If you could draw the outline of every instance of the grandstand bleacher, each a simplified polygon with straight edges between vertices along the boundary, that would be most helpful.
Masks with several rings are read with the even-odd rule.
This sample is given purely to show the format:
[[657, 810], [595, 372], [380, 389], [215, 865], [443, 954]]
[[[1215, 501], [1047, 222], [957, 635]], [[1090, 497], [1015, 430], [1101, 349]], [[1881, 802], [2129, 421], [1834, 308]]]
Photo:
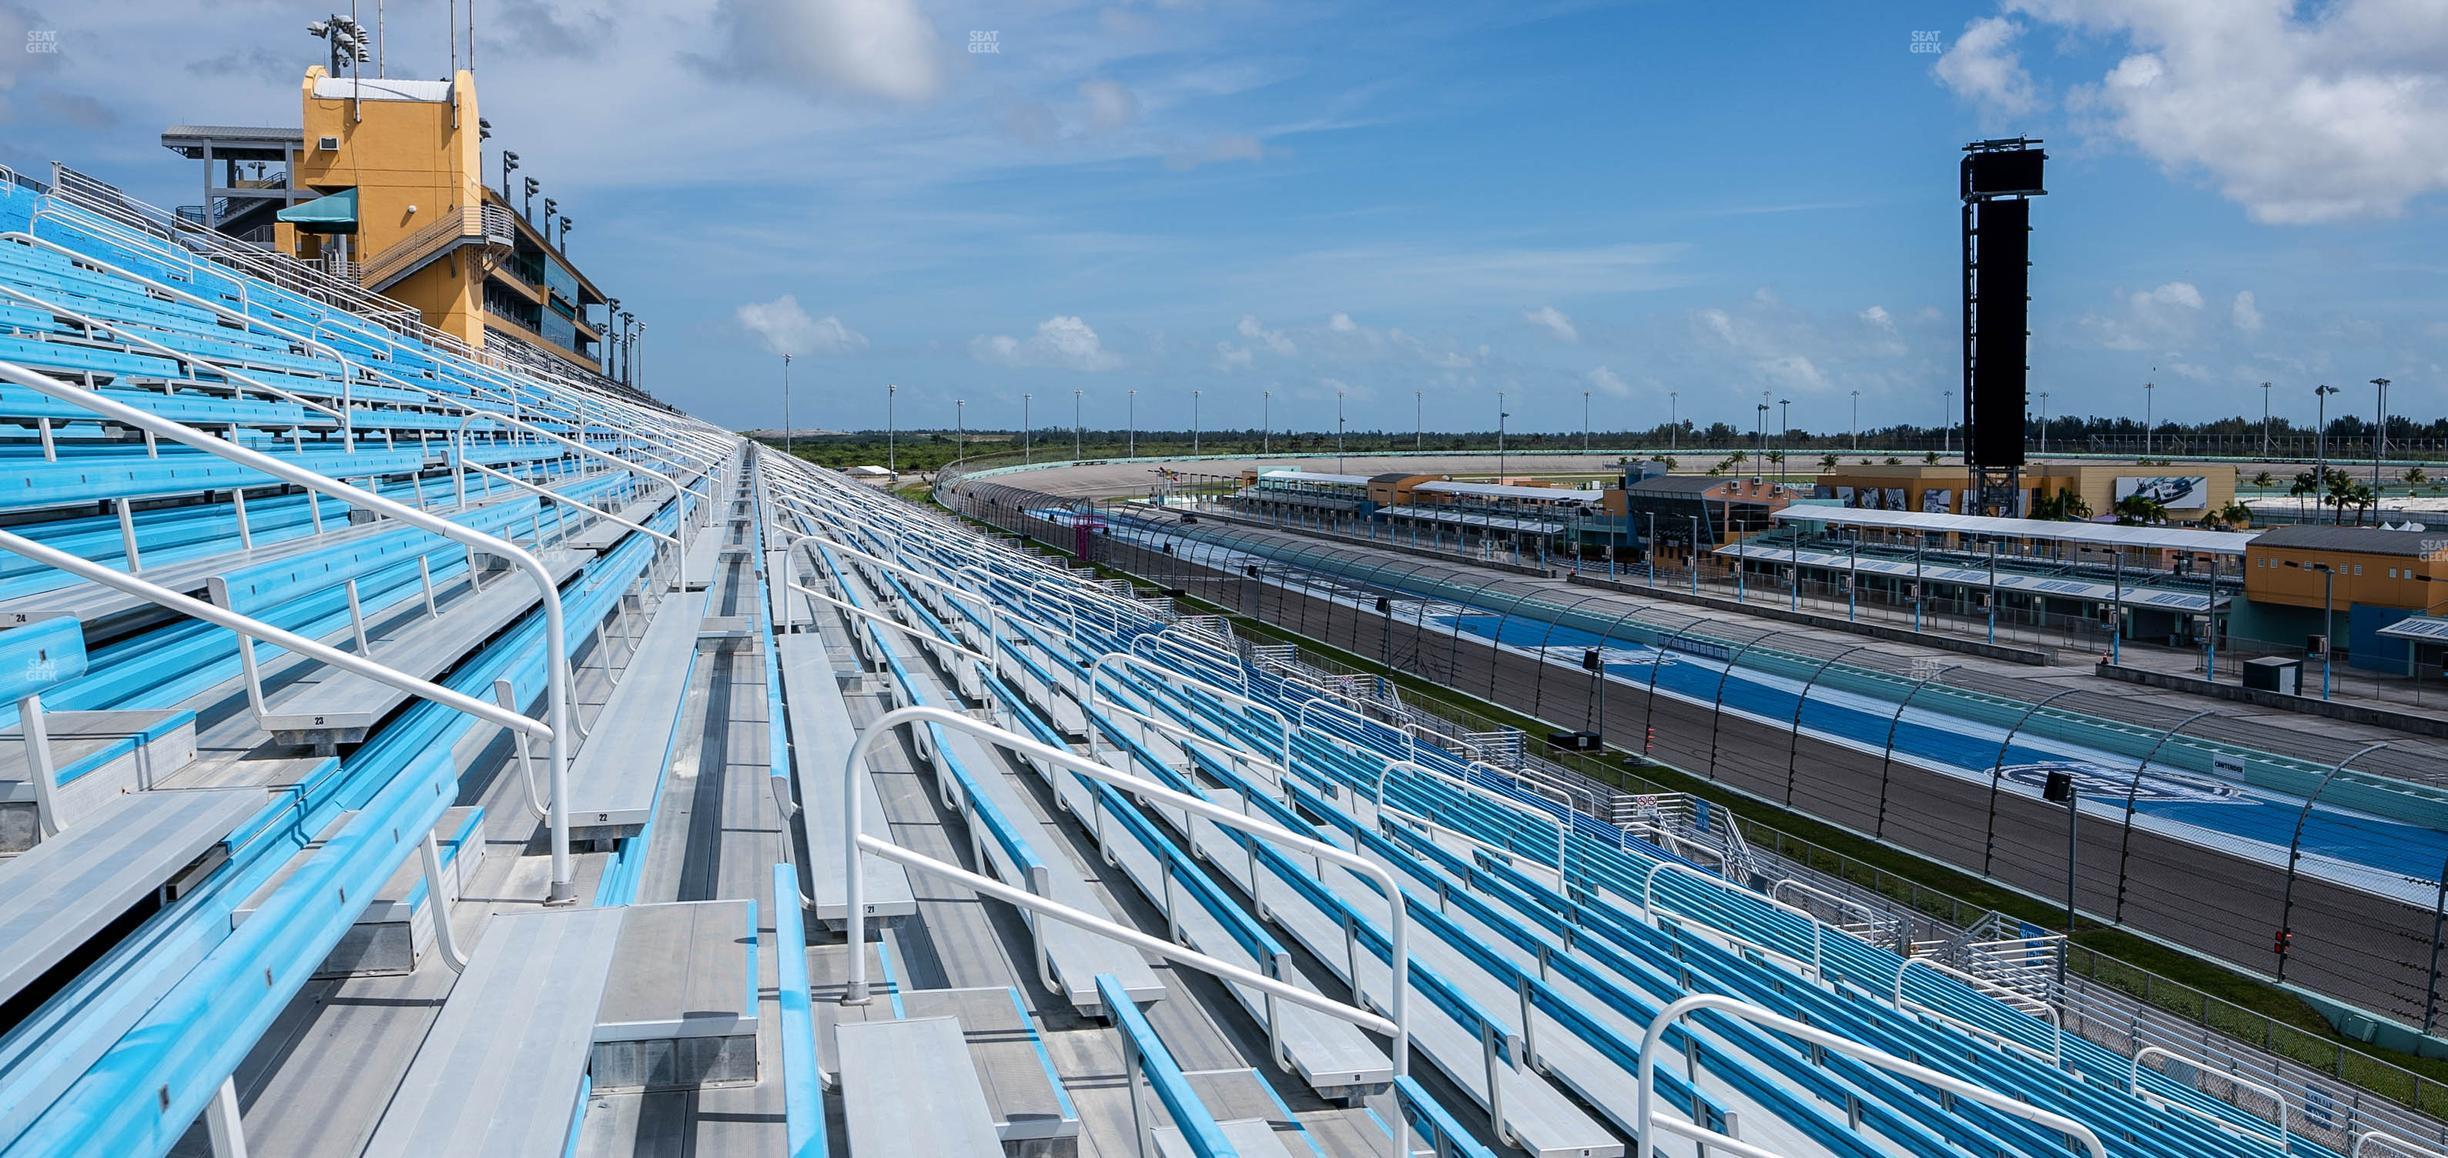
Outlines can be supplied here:
[[275, 283], [78, 199], [0, 183], [0, 414], [17, 480], [0, 498], [0, 1078], [0, 1154], [720, 1154], [1687, 1155], [2440, 1154], [2448, 1125], [2182, 1052], [2129, 1057], [2060, 1027], [2047, 994], [1929, 960], [1857, 913], [1823, 922], [1789, 896], [1841, 897], [1841, 881], [1763, 874], [1702, 819], [1613, 815], [1484, 746], [1436, 733], [1208, 619], [576, 374], [464, 350], [297, 279]]

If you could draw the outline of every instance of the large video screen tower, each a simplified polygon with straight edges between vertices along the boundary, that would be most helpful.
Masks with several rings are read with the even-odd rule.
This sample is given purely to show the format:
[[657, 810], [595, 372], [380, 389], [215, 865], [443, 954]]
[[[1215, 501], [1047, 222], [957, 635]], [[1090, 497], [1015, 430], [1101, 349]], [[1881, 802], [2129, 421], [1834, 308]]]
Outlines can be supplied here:
[[1968, 513], [2021, 516], [2020, 468], [2025, 462], [2027, 396], [2030, 198], [2045, 194], [2042, 169], [2046, 156], [2033, 138], [1978, 141], [1966, 146], [1959, 179], [1962, 204], [1964, 346], [1963, 419], [1968, 480], [1965, 509]]

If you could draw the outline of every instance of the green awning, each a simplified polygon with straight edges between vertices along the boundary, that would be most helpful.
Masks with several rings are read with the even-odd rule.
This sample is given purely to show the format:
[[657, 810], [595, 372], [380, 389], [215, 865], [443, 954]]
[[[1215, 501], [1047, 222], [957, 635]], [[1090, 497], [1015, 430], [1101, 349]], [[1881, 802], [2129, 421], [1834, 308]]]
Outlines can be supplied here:
[[316, 233], [355, 233], [357, 228], [357, 190], [352, 188], [278, 210], [276, 217], [278, 221], [294, 224], [302, 231]]

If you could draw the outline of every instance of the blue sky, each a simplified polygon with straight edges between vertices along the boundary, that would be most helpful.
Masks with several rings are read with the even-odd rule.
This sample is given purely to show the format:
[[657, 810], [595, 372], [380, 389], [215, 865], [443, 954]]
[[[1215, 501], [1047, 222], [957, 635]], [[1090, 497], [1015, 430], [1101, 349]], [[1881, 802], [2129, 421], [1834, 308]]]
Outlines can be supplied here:
[[[2025, 0], [1908, 4], [1058, 2], [996, 5], [925, 0], [700, 0], [609, 6], [554, 0], [486, 0], [477, 51], [482, 111], [577, 222], [571, 253], [648, 322], [648, 386], [721, 422], [775, 423], [778, 352], [791, 350], [801, 425], [880, 426], [885, 383], [898, 382], [901, 425], [948, 425], [960, 397], [973, 427], [1016, 425], [1025, 391], [1041, 424], [1067, 424], [1072, 390], [1114, 425], [1132, 388], [1142, 426], [1186, 425], [1195, 388], [1207, 427], [1255, 424], [1267, 390], [1277, 426], [1332, 428], [1338, 390], [1353, 428], [1409, 428], [1417, 390], [1430, 428], [1490, 428], [1503, 390], [1517, 428], [1578, 429], [1586, 389], [1601, 429], [1682, 417], [1747, 423], [1761, 390], [1792, 401], [1796, 426], [1841, 430], [1856, 389], [1865, 421], [1934, 420], [1959, 377], [1955, 159], [1964, 140], [2025, 132], [2048, 140], [2051, 194], [2035, 208], [2033, 381], [2055, 412], [2136, 412], [2148, 378], [2163, 417], [2259, 413], [2261, 380], [2277, 381], [2279, 412], [2309, 411], [2312, 384], [2391, 376], [2398, 410], [2439, 414], [2448, 330], [2448, 5], [2436, 0]], [[0, 40], [56, 29], [58, 53], [0, 56], [0, 161], [71, 160], [164, 204], [186, 201], [200, 174], [155, 141], [170, 122], [295, 123], [295, 74], [319, 55], [301, 25], [324, 9], [237, 0], [188, 14], [130, 1], [0, 0]], [[393, 0], [386, 9], [391, 73], [440, 75], [444, 5]]]

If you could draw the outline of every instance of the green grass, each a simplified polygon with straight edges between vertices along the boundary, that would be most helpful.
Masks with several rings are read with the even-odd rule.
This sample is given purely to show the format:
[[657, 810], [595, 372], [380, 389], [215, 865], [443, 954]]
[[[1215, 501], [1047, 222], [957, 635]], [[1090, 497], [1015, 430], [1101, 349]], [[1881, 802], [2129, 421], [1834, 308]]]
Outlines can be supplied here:
[[[2287, 990], [2125, 931], [2086, 920], [2079, 924], [2068, 957], [2069, 970], [2239, 1040], [2275, 1052], [2428, 1114], [2448, 1116], [2448, 1061], [2384, 1050], [2342, 1037], [2311, 1005]], [[1898, 848], [1725, 788], [1698, 776], [1611, 747], [1612, 760], [1560, 752], [1544, 753], [1547, 759], [1629, 792], [1675, 791], [1709, 800], [1736, 813], [1753, 844], [1879, 892], [1944, 921], [1963, 926], [1991, 909], [2049, 929], [2063, 928], [2064, 910]], [[1387, 678], [1414, 702], [1432, 705], [1450, 718], [1490, 721], [1537, 737], [1560, 726], [1478, 699], [1192, 595], [1178, 601], [1227, 619], [1243, 636], [1292, 645], [1351, 669]], [[1100, 578], [1122, 579], [1152, 593], [1161, 587], [1141, 577], [1100, 563], [1092, 565]], [[994, 534], [1006, 532], [943, 506], [929, 495], [921, 500]]]

